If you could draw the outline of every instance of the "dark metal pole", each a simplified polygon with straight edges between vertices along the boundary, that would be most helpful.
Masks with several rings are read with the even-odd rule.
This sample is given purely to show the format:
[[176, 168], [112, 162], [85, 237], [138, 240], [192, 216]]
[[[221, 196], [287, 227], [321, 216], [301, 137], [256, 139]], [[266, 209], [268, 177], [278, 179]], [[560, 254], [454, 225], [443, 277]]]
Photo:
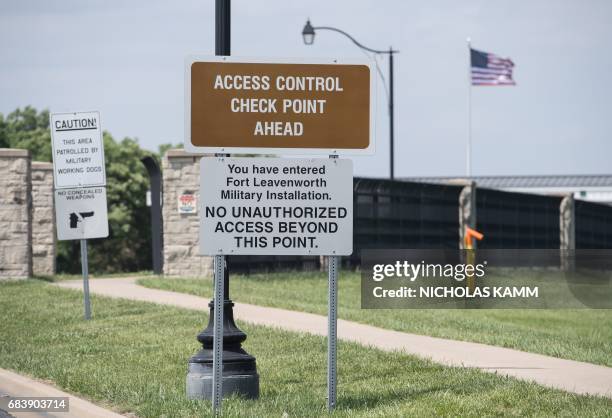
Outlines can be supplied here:
[[226, 56], [231, 55], [231, 4], [230, 0], [216, 0], [215, 7], [215, 55]]
[[[256, 366], [256, 359], [241, 348], [241, 344], [246, 340], [247, 335], [235, 325], [233, 314], [233, 303], [229, 297], [229, 257], [225, 256], [224, 270], [223, 331], [223, 351], [222, 396], [236, 394], [250, 399], [259, 397], [259, 377]], [[213, 336], [215, 312], [214, 307], [215, 303], [213, 299], [209, 303], [210, 312], [208, 325], [197, 337], [203, 348], [188, 361], [187, 387], [187, 397], [191, 399], [210, 399], [212, 390], [213, 348]], [[231, 25], [230, 0], [215, 0], [215, 55], [230, 56], [230, 31]], [[230, 157], [227, 153], [216, 156]]]
[[161, 275], [163, 271], [163, 238], [162, 223], [161, 198], [161, 171], [157, 162], [153, 157], [149, 156], [140, 159], [145, 166], [148, 172], [150, 180], [151, 198], [151, 226], [152, 248], [152, 257], [154, 274]]
[[[215, 55], [222, 56], [231, 56], [231, 0], [216, 0], [215, 7]], [[224, 300], [229, 302], [229, 259], [227, 255], [224, 270]], [[229, 154], [224, 155], [229, 157]]]
[[394, 78], [393, 65], [394, 67], [393, 54], [394, 52], [392, 48], [390, 48], [389, 53], [389, 113], [390, 135], [390, 179], [394, 181]]

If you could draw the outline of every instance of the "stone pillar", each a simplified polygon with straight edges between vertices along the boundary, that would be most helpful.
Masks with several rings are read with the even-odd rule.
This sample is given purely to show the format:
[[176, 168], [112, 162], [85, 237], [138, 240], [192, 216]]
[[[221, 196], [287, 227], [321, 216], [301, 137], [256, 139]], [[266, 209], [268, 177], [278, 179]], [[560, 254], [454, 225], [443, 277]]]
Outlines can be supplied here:
[[52, 163], [42, 162], [32, 162], [32, 202], [33, 206], [32, 213], [32, 245], [33, 267], [33, 274], [36, 275], [50, 276], [55, 274], [56, 266], [56, 243], [55, 220], [54, 202], [53, 193], [53, 167]]
[[0, 149], [0, 280], [10, 278], [26, 278], [32, 276], [32, 234], [31, 163], [29, 151], [18, 149]]
[[561, 269], [567, 272], [573, 272], [575, 269], [575, 255], [574, 251], [576, 247], [575, 242], [575, 202], [573, 194], [567, 194], [561, 201], [559, 210], [560, 216], [560, 245]]
[[325, 272], [327, 272], [329, 267], [329, 260], [328, 256], [319, 256], [319, 270]]
[[569, 194], [562, 199], [560, 205], [560, 250], [575, 250], [575, 203], [573, 194]]
[[[476, 230], [476, 182], [471, 181], [463, 188], [459, 196], [459, 249], [465, 249], [465, 238], [466, 226]], [[474, 243], [474, 248], [476, 248], [476, 243]]]
[[[199, 168], [200, 156], [187, 153], [181, 149], [170, 149], [165, 155], [162, 162], [163, 190], [163, 203], [162, 207], [163, 219], [163, 235], [164, 257], [163, 270], [165, 275], [189, 277], [200, 276], [212, 277], [213, 265], [213, 257], [199, 256], [199, 218], [201, 210], [199, 195]], [[196, 197], [198, 209], [196, 214], [178, 214], [178, 197], [183, 194], [194, 194]]]

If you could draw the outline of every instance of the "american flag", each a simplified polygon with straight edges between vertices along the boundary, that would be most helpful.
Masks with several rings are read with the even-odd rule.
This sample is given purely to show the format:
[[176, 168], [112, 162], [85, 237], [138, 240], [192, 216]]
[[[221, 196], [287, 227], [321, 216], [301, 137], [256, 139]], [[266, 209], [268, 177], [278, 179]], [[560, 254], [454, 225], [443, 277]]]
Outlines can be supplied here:
[[512, 85], [516, 84], [512, 77], [514, 63], [508, 58], [503, 58], [494, 54], [480, 51], [470, 48], [471, 58], [471, 77], [472, 85], [483, 86]]

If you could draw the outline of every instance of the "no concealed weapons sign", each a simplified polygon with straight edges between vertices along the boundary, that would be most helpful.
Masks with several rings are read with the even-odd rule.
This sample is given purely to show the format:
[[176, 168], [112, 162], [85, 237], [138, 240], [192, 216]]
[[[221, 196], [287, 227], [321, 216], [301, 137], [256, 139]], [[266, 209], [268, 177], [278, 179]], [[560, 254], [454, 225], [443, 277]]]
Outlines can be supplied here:
[[231, 254], [254, 255], [350, 255], [352, 251], [353, 207], [353, 180], [352, 161], [343, 159], [299, 159], [206, 157], [201, 159], [200, 195], [202, 200], [200, 234], [200, 253], [206, 255]]
[[108, 236], [108, 222], [106, 196], [106, 191], [104, 187], [92, 187], [88, 188], [60, 189], [55, 191], [55, 204], [57, 231], [58, 240], [70, 240], [81, 239], [104, 238]]
[[307, 153], [329, 154], [346, 153], [370, 153], [374, 150], [371, 140], [373, 131], [374, 77], [370, 62], [366, 60], [340, 64], [335, 60], [298, 63], [280, 62], [267, 62], [263, 60], [241, 60], [227, 57], [188, 58], [186, 66], [186, 97], [185, 128], [186, 132], [185, 149], [191, 152], [229, 152], [302, 154]]

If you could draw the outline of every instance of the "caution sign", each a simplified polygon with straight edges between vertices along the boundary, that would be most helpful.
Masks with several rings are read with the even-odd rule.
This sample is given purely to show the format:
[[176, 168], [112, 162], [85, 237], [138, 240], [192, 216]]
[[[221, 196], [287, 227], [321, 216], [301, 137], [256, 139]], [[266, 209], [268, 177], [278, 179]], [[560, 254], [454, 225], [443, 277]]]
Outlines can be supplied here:
[[343, 159], [302, 159], [205, 157], [201, 159], [200, 197], [202, 204], [200, 216], [200, 253], [204, 255], [234, 254], [247, 255], [348, 255], [352, 254], [353, 234], [353, 176], [352, 161]]
[[50, 115], [50, 124], [53, 152], [54, 176], [54, 184], [56, 189], [95, 186], [102, 186], [106, 184], [103, 147], [100, 123], [100, 116], [98, 112], [78, 112], [76, 113], [54, 113]]
[[248, 61], [238, 61], [229, 57], [207, 57], [201, 59], [195, 58], [187, 61], [186, 74], [185, 149], [190, 152], [221, 153], [235, 152], [242, 153], [291, 153], [295, 154], [314, 153], [322, 154], [355, 153], [373, 153], [374, 112], [374, 75], [370, 62], [366, 60], [340, 64], [335, 60], [299, 63]]
[[55, 205], [57, 232], [58, 240], [68, 240], [98, 238], [104, 238], [108, 236], [108, 223], [106, 193], [105, 187], [92, 187], [90, 188], [60, 189], [55, 191]]

